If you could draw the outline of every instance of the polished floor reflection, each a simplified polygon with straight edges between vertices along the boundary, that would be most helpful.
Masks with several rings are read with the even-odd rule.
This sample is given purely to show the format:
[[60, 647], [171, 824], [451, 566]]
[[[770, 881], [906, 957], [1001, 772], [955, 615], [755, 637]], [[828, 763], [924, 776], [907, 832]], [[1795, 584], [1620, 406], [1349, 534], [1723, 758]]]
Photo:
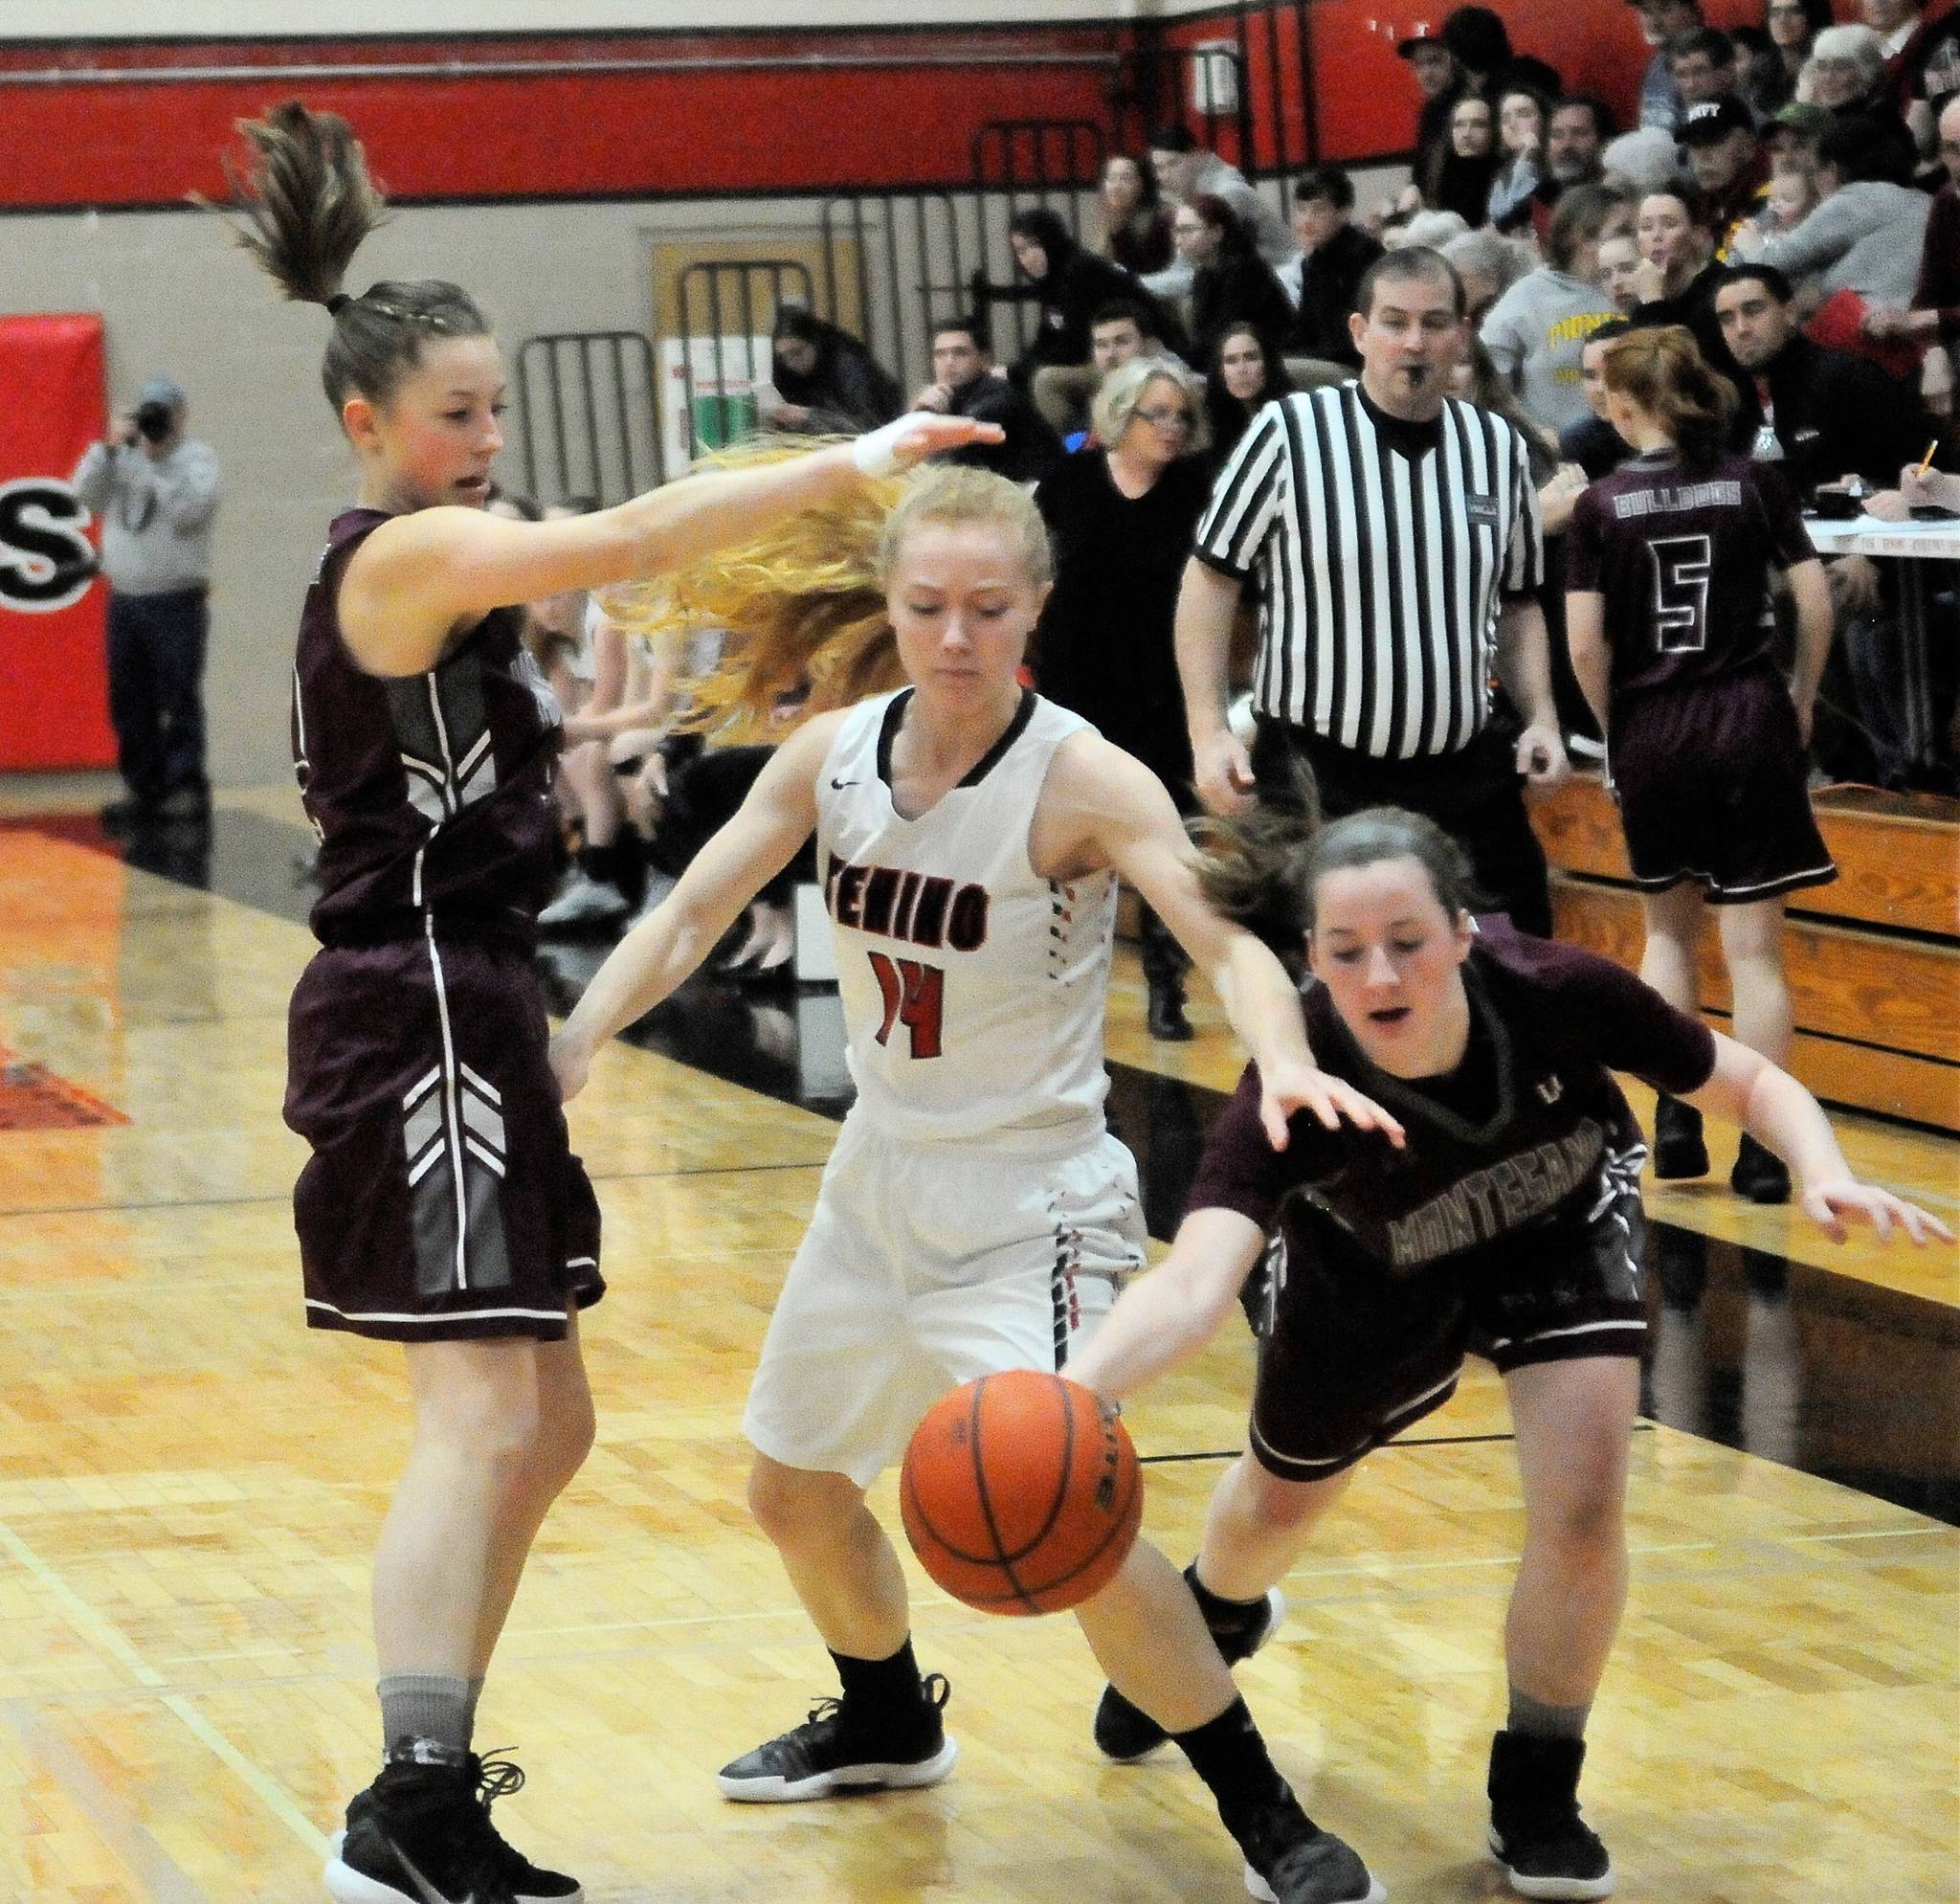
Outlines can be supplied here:
[[[229, 796], [212, 828], [111, 846], [86, 818], [0, 820], [0, 1042], [18, 1117], [0, 1137], [0, 1899], [45, 1904], [295, 1904], [314, 1896], [327, 1834], [374, 1762], [368, 1563], [409, 1430], [399, 1351], [304, 1330], [289, 1205], [301, 1147], [279, 1121], [285, 1004], [306, 956], [306, 840], [287, 791]], [[998, 1621], [953, 1605], [911, 1573], [920, 1660], [950, 1676], [961, 1767], [947, 1786], [842, 1808], [725, 1806], [712, 1768], [806, 1712], [827, 1665], [746, 1506], [741, 1399], [848, 1094], [834, 995], [751, 992], [705, 975], [600, 1057], [571, 1119], [605, 1208], [608, 1299], [581, 1327], [599, 1414], [598, 1447], [545, 1528], [484, 1696], [483, 1737], [519, 1744], [532, 1782], [498, 1815], [541, 1861], [577, 1870], [593, 1904], [1227, 1904], [1241, 1876], [1197, 1783], [1174, 1759], [1112, 1769], [1088, 1739], [1101, 1674], [1069, 1620]], [[1718, 1181], [1655, 1188], [1653, 1411], [1634, 1438], [1628, 1617], [1590, 1734], [1588, 1806], [1612, 1842], [1624, 1895], [1681, 1904], [1915, 1903], [1954, 1894], [1951, 1717], [1960, 1690], [1960, 1534], [1952, 1524], [1954, 1342], [1960, 1255], [1828, 1247], [1787, 1214], [1741, 1206]], [[1482, 1848], [1484, 1752], [1503, 1709], [1502, 1629], [1523, 1519], [1503, 1386], [1476, 1362], [1448, 1408], [1372, 1460], [1285, 1580], [1289, 1618], [1239, 1682], [1308, 1807], [1363, 1847], [1400, 1904], [1493, 1904], [1503, 1894]], [[1107, 1022], [1114, 1123], [1140, 1154], [1152, 1229], [1173, 1226], [1206, 1124], [1238, 1067], [1213, 1008], [1198, 1002], [1195, 1043], [1154, 1047], [1143, 1034], [1139, 974], [1123, 956]], [[1147, 1470], [1147, 1530], [1182, 1559], [1242, 1430], [1252, 1342], [1238, 1326], [1125, 1411]], [[1845, 1137], [1861, 1170], [1950, 1198], [1952, 1145], [1855, 1123]], [[575, 997], [604, 948], [566, 943], [540, 956], [558, 1002]]]

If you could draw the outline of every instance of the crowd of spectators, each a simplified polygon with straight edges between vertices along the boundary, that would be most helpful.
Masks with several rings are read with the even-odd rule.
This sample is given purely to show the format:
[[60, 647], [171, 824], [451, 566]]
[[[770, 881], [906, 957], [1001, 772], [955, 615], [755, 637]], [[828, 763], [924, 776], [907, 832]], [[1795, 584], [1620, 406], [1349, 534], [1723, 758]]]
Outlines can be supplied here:
[[[1012, 217], [1012, 280], [975, 275], [968, 310], [944, 318], [932, 337], [932, 377], [908, 405], [997, 421], [1005, 439], [960, 453], [1032, 486], [1055, 540], [1058, 571], [1033, 661], [1040, 683], [1153, 766], [1189, 811], [1195, 778], [1172, 646], [1179, 580], [1206, 506], [1268, 404], [1350, 387], [1361, 364], [1357, 290], [1389, 254], [1426, 246], [1453, 270], [1464, 311], [1449, 389], [1506, 423], [1523, 445], [1544, 539], [1542, 609], [1560, 728], [1578, 753], [1599, 750], [1563, 640], [1562, 536], [1581, 493], [1633, 457], [1606, 414], [1601, 347], [1632, 327], [1682, 325], [1736, 395], [1733, 449], [1780, 468], [1804, 506], [1873, 491], [1882, 514], [1949, 419], [1960, 295], [1960, 17], [1901, 0], [1847, 0], [1859, 16], [1838, 20], [1828, 0], [1765, 0], [1760, 24], [1711, 27], [1697, 0], [1631, 0], [1652, 55], [1619, 93], [1637, 103], [1631, 124], [1512, 40], [1498, 12], [1469, 4], [1399, 46], [1416, 98], [1416, 140], [1406, 187], [1364, 204], [1348, 170], [1325, 164], [1258, 186], [1178, 123], [1108, 159], [1079, 221], [1042, 204]], [[1951, 782], [1949, 737], [1909, 731], [1900, 710], [1901, 581], [1885, 565], [1851, 555], [1830, 564], [1838, 638], [1812, 744], [1818, 774], [1903, 787]], [[806, 311], [782, 309], [766, 426], [793, 433], [856, 431], [895, 415], [908, 396], [857, 338]], [[1174, 949], [1147, 923], [1151, 1030], [1181, 1036], [1182, 996]], [[669, 780], [699, 750], [663, 743], [638, 770], [639, 802], [688, 808]], [[752, 921], [748, 963], [780, 967], [786, 930]], [[639, 760], [617, 717], [587, 739]], [[644, 683], [601, 691], [631, 710], [649, 699]], [[670, 713], [684, 668], [655, 683]]]

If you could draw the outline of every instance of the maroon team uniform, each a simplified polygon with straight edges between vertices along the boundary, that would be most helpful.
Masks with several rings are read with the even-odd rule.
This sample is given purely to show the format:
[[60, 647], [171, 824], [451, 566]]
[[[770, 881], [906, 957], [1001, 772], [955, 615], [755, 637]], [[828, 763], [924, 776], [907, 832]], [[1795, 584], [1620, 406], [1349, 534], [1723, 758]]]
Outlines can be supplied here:
[[1734, 456], [1690, 469], [1669, 452], [1642, 455], [1586, 490], [1575, 506], [1567, 539], [1567, 587], [1604, 595], [1604, 633], [1612, 653], [1609, 765], [1636, 882], [1651, 891], [1700, 879], [1713, 903], [1746, 903], [1833, 881], [1838, 874], [1810, 810], [1805, 755], [1793, 704], [1773, 659], [1774, 623], [1767, 573], [1814, 558], [1815, 552], [1786, 483], [1773, 469]]
[[1251, 1446], [1264, 1467], [1285, 1480], [1316, 1480], [1338, 1472], [1450, 1399], [1473, 1336], [1503, 1371], [1569, 1357], [1639, 1355], [1646, 1332], [1641, 1288], [1640, 1131], [1609, 1070], [1625, 1070], [1676, 1096], [1700, 1088], [1714, 1069], [1713, 1035], [1617, 966], [1593, 954], [1517, 933], [1504, 918], [1489, 917], [1463, 969], [1471, 1008], [1471, 1041], [1462, 1064], [1449, 1076], [1412, 1082], [1386, 1075], [1367, 1059], [1318, 985], [1303, 999], [1309, 1039], [1322, 1067], [1377, 1099], [1405, 1124], [1406, 1150], [1348, 1125], [1329, 1131], [1304, 1111], [1291, 1119], [1287, 1150], [1274, 1153], [1259, 1122], [1258, 1078], [1252, 1068], [1212, 1131], [1188, 1207], [1234, 1209], [1277, 1239], [1252, 1411]]
[[547, 1020], [529, 961], [536, 913], [550, 886], [555, 822], [550, 793], [562, 730], [549, 692], [522, 645], [520, 610], [493, 612], [426, 674], [385, 680], [360, 670], [341, 638], [336, 595], [349, 557], [387, 515], [358, 508], [337, 518], [302, 612], [294, 675], [293, 749], [302, 798], [320, 838], [320, 895], [309, 921], [321, 944], [290, 1004], [286, 1120], [313, 1148], [294, 1195], [309, 1324], [405, 1341], [519, 1335], [561, 1340], [568, 1310], [601, 1296], [597, 1203], [569, 1137], [546, 1057]]

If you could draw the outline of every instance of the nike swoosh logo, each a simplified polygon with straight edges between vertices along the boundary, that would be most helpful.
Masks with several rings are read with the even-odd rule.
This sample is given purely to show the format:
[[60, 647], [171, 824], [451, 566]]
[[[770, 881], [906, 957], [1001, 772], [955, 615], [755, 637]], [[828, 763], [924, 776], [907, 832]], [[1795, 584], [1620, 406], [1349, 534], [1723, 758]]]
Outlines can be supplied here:
[[424, 1904], [476, 1904], [476, 1893], [474, 1889], [464, 1896], [452, 1899], [431, 1883], [394, 1841], [385, 1840], [421, 1896]]
[[840, 790], [860, 784], [858, 780], [845, 780], [833, 777], [830, 783], [833, 789]]

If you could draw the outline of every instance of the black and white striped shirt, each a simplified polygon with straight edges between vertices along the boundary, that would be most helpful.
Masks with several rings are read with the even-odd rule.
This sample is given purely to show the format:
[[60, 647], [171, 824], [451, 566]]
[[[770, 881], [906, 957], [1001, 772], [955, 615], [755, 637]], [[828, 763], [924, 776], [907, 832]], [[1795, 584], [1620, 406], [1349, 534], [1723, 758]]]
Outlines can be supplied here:
[[1228, 576], [1258, 575], [1261, 616], [1254, 701], [1259, 712], [1380, 759], [1453, 752], [1471, 742], [1486, 719], [1501, 596], [1529, 592], [1543, 579], [1542, 533], [1524, 436], [1507, 421], [1464, 401], [1447, 398], [1428, 447], [1415, 454], [1394, 447], [1352, 383], [1282, 398], [1262, 409], [1221, 473], [1196, 536], [1197, 557]]

